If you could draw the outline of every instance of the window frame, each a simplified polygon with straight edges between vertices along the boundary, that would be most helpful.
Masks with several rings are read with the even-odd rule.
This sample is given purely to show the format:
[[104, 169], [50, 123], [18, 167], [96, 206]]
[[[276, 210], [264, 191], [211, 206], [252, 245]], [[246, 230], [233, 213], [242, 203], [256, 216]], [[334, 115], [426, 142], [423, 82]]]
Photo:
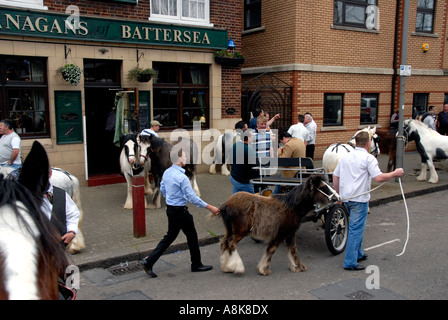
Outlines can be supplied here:
[[[11, 112], [21, 113], [22, 115], [21, 119], [16, 118], [15, 131], [22, 138], [28, 139], [35, 138], [43, 138], [50, 137], [49, 107], [48, 84], [48, 59], [44, 57], [20, 56], [0, 55], [0, 117], [3, 119], [10, 119], [14, 121], [11, 116]], [[42, 65], [41, 75], [42, 79], [41, 81], [33, 81], [29, 79], [23, 80], [11, 80], [7, 79], [7, 72], [6, 68], [7, 64], [7, 60], [28, 61], [35, 61], [41, 63]], [[10, 98], [15, 90], [20, 97], [30, 92], [39, 92], [39, 98], [42, 98], [43, 110], [29, 109], [23, 109], [24, 105], [23, 98], [19, 99], [20, 103], [19, 108], [14, 111], [10, 110]], [[23, 133], [17, 126], [19, 120], [23, 120], [23, 116], [29, 117], [31, 112], [33, 116], [32, 126], [36, 127], [36, 114], [40, 113], [44, 113], [43, 121], [44, 131], [30, 131]], [[35, 106], [35, 97], [33, 97], [34, 108]], [[32, 77], [32, 74], [27, 75]]]
[[[262, 1], [260, 0], [245, 0], [244, 3], [244, 30], [249, 30], [261, 27], [262, 25], [261, 21], [262, 15]], [[252, 24], [248, 25], [248, 20], [250, 17], [250, 11], [255, 9], [259, 11], [259, 23], [257, 24]]]
[[[336, 26], [351, 27], [356, 28], [367, 29], [366, 22], [367, 17], [366, 8], [371, 5], [378, 6], [378, 0], [334, 0], [333, 20], [333, 24]], [[346, 22], [346, 12], [347, 6], [363, 7], [364, 15], [364, 19], [362, 23]], [[337, 2], [341, 2], [343, 6], [341, 16], [342, 22], [336, 21]]]
[[10, 7], [18, 7], [22, 8], [31, 9], [48, 10], [48, 7], [44, 5], [44, 0], [13, 0], [15, 1], [0, 0], [0, 5], [2, 5]]
[[[378, 124], [378, 120], [379, 102], [379, 93], [362, 93], [361, 96], [360, 115], [360, 125], [373, 124]], [[367, 121], [362, 121], [363, 116], [362, 111], [362, 102], [363, 98], [375, 98], [376, 100], [376, 111], [375, 120]]]
[[[208, 129], [210, 125], [210, 65], [204, 64], [164, 62], [153, 62], [153, 67], [156, 71], [162, 66], [168, 67], [176, 69], [175, 82], [159, 83], [157, 78], [153, 83], [153, 118], [157, 117], [159, 110], [174, 110], [172, 106], [166, 107], [157, 106], [159, 91], [169, 91], [171, 94], [176, 92], [175, 102], [176, 104], [176, 126], [172, 125], [163, 125], [160, 129], [161, 131], [181, 128], [188, 129], [193, 129], [193, 124], [184, 124], [184, 118], [180, 115], [184, 115], [184, 110], [199, 110], [201, 107], [195, 108], [190, 106], [184, 107], [185, 95], [195, 91], [204, 91], [205, 96], [204, 99], [205, 105], [203, 108], [205, 111], [205, 122], [202, 123], [201, 128], [204, 129]], [[204, 74], [205, 78], [203, 83], [196, 84], [188, 83], [184, 83], [183, 78], [183, 72], [187, 72], [185, 67], [190, 67], [193, 66], [197, 66], [200, 68], [204, 68]], [[171, 73], [170, 78], [173, 76]]]
[[[323, 114], [323, 125], [324, 127], [328, 127], [343, 126], [343, 122], [344, 104], [344, 93], [324, 93], [324, 97]], [[340, 123], [325, 122], [326, 120], [326, 110], [328, 102], [327, 101], [327, 97], [329, 97], [330, 96], [340, 96], [341, 98], [341, 102]], [[330, 112], [333, 113], [335, 112]]]
[[[412, 114], [412, 118], [415, 119], [417, 115], [420, 115], [426, 112], [428, 108], [429, 97], [429, 93], [414, 93], [413, 96], [413, 103]], [[420, 112], [417, 108], [418, 104], [417, 102], [418, 98], [424, 98], [425, 102], [424, 103], [423, 109], [421, 109]]]
[[[435, 13], [437, 3], [436, 0], [434, 0], [433, 3], [433, 8], [431, 9], [423, 8], [419, 8], [418, 3], [418, 1], [417, 0], [416, 17], [415, 32], [432, 34], [433, 32], [434, 34], [434, 25]], [[425, 21], [424, 17], [427, 15], [431, 15], [432, 17], [431, 26], [431, 30], [417, 29], [417, 18], [419, 14], [423, 14], [423, 20], [421, 21]]]
[[[177, 13], [176, 16], [170, 15], [157, 14], [153, 12], [153, 2], [155, 1], [159, 2], [166, 1], [170, 0], [150, 0], [150, 15], [148, 18], [149, 21], [161, 22], [181, 24], [192, 25], [204, 26], [209, 27], [213, 27], [213, 25], [210, 21], [210, 0], [204, 0], [205, 5], [204, 12], [205, 16], [204, 19], [193, 18], [187, 17], [183, 17], [182, 12], [182, 0], [176, 0], [176, 9]], [[196, 0], [187, 0], [190, 1], [198, 1]]]

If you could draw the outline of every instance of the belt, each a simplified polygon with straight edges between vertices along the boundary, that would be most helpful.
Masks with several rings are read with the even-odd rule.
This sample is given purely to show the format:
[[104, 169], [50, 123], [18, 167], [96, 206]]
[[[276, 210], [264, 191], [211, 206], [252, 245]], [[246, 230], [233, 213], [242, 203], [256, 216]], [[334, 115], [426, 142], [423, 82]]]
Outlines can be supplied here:
[[176, 206], [168, 205], [166, 206], [170, 208], [179, 209], [186, 208], [187, 206], [186, 205], [182, 206]]

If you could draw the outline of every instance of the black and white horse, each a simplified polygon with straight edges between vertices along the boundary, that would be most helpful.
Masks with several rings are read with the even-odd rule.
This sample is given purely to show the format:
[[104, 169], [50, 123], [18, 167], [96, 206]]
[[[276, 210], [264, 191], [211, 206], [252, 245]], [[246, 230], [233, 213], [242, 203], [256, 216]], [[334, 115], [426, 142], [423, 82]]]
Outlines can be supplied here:
[[438, 181], [438, 176], [433, 163], [433, 158], [444, 159], [448, 159], [448, 136], [441, 135], [436, 131], [430, 128], [425, 124], [417, 120], [408, 119], [403, 122], [403, 133], [406, 141], [415, 141], [416, 146], [421, 158], [421, 170], [420, 174], [417, 178], [418, 181], [426, 181], [427, 177], [427, 169], [429, 168], [430, 173], [428, 182], [436, 184]]
[[376, 125], [373, 129], [370, 126], [358, 131], [357, 131], [353, 137], [346, 143], [336, 143], [329, 146], [324, 153], [322, 160], [322, 166], [327, 173], [333, 173], [341, 158], [348, 153], [355, 149], [355, 138], [358, 133], [362, 131], [366, 131], [369, 133], [371, 141], [369, 152], [376, 157], [380, 154], [380, 151], [378, 143], [379, 142], [378, 137], [376, 133]]
[[0, 300], [7, 299], [15, 300], [44, 299], [59, 299], [59, 289], [58, 278], [64, 279], [65, 271], [68, 263], [66, 255], [56, 228], [42, 211], [43, 195], [48, 186], [49, 178], [49, 163], [46, 153], [38, 142], [34, 143], [29, 155], [25, 161], [19, 179], [5, 177], [0, 173]]
[[[124, 209], [133, 209], [132, 186], [132, 178], [135, 176], [141, 176], [145, 178], [145, 193], [152, 196], [152, 191], [151, 186], [148, 180], [148, 174], [151, 169], [151, 160], [145, 155], [141, 156], [140, 151], [140, 143], [146, 144], [148, 140], [146, 136], [134, 133], [131, 133], [124, 136], [122, 144], [122, 150], [120, 156], [120, 165], [121, 171], [125, 178], [127, 183], [127, 194]], [[145, 206], [147, 209], [148, 205], [145, 197]]]
[[221, 163], [221, 175], [231, 175], [228, 166], [232, 159], [230, 159], [232, 145], [240, 139], [240, 135], [238, 135], [236, 131], [234, 132], [227, 132], [221, 135], [217, 138], [216, 143], [214, 150], [214, 159], [212, 163], [209, 168], [209, 174], [216, 174], [216, 165]]
[[[85, 241], [83, 233], [81, 228], [84, 214], [82, 208], [81, 202], [80, 187], [79, 181], [76, 176], [75, 176], [63, 169], [55, 167], [52, 167], [52, 174], [50, 179], [50, 183], [54, 186], [58, 187], [62, 189], [68, 193], [77, 206], [80, 213], [79, 221], [78, 226], [78, 233], [71, 242], [67, 245], [66, 249], [70, 254], [74, 254], [79, 252], [85, 249]], [[0, 173], [9, 178], [9, 174], [15, 169], [7, 166], [2, 166], [4, 167], [0, 167]]]
[[149, 205], [150, 208], [161, 208], [161, 198], [160, 185], [164, 171], [172, 165], [174, 157], [170, 156], [172, 151], [176, 152], [178, 149], [182, 149], [187, 153], [188, 164], [184, 165], [185, 173], [189, 179], [194, 190], [197, 195], [200, 196], [200, 191], [196, 179], [196, 166], [198, 154], [198, 150], [196, 145], [193, 140], [189, 139], [183, 138], [173, 145], [167, 142], [162, 138], [151, 135], [141, 136], [139, 144], [140, 154], [140, 159], [151, 163], [150, 169], [154, 182], [154, 187]]

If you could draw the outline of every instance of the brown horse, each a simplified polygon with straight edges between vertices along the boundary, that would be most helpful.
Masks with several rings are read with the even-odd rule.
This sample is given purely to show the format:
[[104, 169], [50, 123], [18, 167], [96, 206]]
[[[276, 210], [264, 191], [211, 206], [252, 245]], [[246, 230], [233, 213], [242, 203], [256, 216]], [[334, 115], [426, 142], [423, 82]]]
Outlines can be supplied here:
[[290, 271], [295, 272], [306, 271], [306, 266], [299, 261], [296, 244], [296, 233], [304, 217], [309, 211], [313, 210], [316, 203], [323, 205], [328, 204], [333, 196], [339, 197], [335, 191], [323, 181], [322, 177], [318, 175], [313, 175], [302, 185], [296, 186], [289, 192], [285, 194], [279, 194], [266, 197], [245, 192], [239, 192], [231, 196], [220, 208], [222, 218], [227, 232], [221, 241], [221, 268], [223, 272], [244, 273], [244, 265], [236, 249], [238, 242], [246, 236], [250, 234], [253, 238], [267, 241], [268, 245], [264, 254], [258, 265], [258, 272], [262, 275], [271, 275], [270, 265], [271, 259], [280, 244], [285, 241], [288, 248], [288, 258], [290, 262]]
[[395, 135], [387, 130], [377, 130], [376, 133], [378, 137], [378, 141], [377, 142], [380, 150], [382, 154], [388, 154], [389, 157], [387, 165], [387, 171], [385, 172], [390, 172], [394, 170], [395, 169], [396, 161], [396, 141], [397, 139]]

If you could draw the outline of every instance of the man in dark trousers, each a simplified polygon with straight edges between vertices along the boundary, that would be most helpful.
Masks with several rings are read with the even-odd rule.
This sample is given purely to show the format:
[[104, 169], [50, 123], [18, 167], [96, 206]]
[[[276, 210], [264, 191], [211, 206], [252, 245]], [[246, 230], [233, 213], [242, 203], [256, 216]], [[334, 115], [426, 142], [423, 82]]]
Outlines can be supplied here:
[[212, 266], [207, 266], [202, 264], [197, 233], [194, 224], [193, 217], [188, 210], [187, 201], [197, 206], [208, 210], [215, 215], [219, 214], [219, 209], [205, 202], [196, 195], [187, 176], [185, 174], [185, 169], [181, 168], [186, 164], [187, 159], [184, 151], [181, 149], [174, 164], [163, 173], [160, 189], [163, 195], [166, 199], [167, 207], [166, 211], [168, 219], [168, 232], [151, 253], [150, 256], [145, 258], [140, 262], [145, 272], [151, 277], [158, 277], [152, 270], [154, 265], [167, 248], [168, 248], [177, 237], [181, 229], [186, 236], [191, 258], [191, 271], [196, 272], [212, 270]]

